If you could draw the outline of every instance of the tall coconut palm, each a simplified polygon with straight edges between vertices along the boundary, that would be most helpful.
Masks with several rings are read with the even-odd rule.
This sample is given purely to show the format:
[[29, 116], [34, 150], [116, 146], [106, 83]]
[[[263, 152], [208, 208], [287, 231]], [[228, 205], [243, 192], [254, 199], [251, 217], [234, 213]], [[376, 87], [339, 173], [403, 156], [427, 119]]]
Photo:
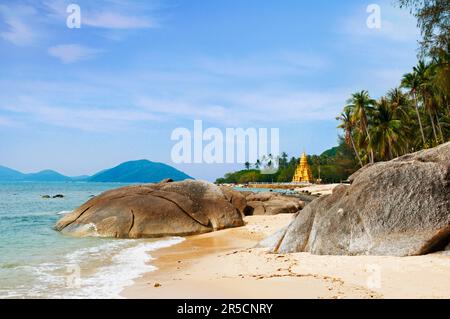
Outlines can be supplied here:
[[389, 90], [386, 96], [392, 109], [392, 111], [394, 111], [396, 117], [400, 118], [406, 116], [407, 116], [408, 110], [410, 105], [408, 97], [402, 92], [400, 88], [395, 88], [390, 90]]
[[426, 144], [425, 136], [423, 127], [420, 115], [418, 102], [417, 95], [420, 85], [420, 80], [416, 72], [413, 71], [412, 73], [408, 73], [403, 76], [401, 83], [401, 87], [408, 89], [409, 89], [409, 92], [413, 99], [417, 118], [419, 125], [422, 138], [423, 146], [427, 145]]
[[444, 110], [444, 114], [450, 115], [449, 101], [450, 97], [450, 50], [446, 51], [443, 50], [439, 52], [438, 56], [434, 58], [433, 62], [434, 68], [434, 75], [433, 82], [436, 89], [440, 98], [440, 104]]
[[367, 153], [370, 154], [370, 162], [374, 164], [374, 153], [372, 148], [371, 150], [371, 137], [369, 131], [369, 125], [368, 116], [372, 108], [375, 103], [375, 100], [371, 99], [369, 95], [368, 91], [364, 90], [359, 92], [354, 93], [351, 97], [347, 102], [348, 103], [347, 107], [351, 110], [353, 119], [358, 126], [360, 131], [361, 135], [366, 137], [368, 141], [367, 146]]
[[377, 152], [378, 158], [382, 160], [391, 160], [394, 156], [394, 152], [402, 147], [403, 140], [401, 130], [401, 121], [395, 118], [395, 113], [394, 109], [387, 99], [383, 97], [375, 104], [372, 120], [372, 125], [370, 129], [371, 131], [373, 147]]
[[437, 135], [436, 127], [434, 117], [435, 109], [435, 105], [433, 97], [433, 91], [431, 78], [432, 68], [423, 61], [421, 60], [413, 69], [417, 75], [419, 79], [419, 87], [418, 89], [420, 93], [422, 100], [424, 106], [428, 113], [430, 119], [434, 137], [437, 144], [439, 141]]
[[[388, 102], [393, 113], [394, 118], [401, 121], [402, 129], [405, 133], [405, 135], [415, 135], [412, 128], [414, 127], [411, 122], [411, 111], [415, 109], [412, 106], [411, 99], [399, 88], [395, 88], [390, 90], [389, 90], [386, 96]], [[404, 154], [409, 152], [411, 145], [410, 141], [406, 138], [402, 150], [395, 155], [402, 153]]]
[[429, 78], [430, 76], [429, 90], [432, 94], [433, 106], [434, 115], [436, 116], [436, 123], [439, 133], [441, 142], [444, 142], [445, 140], [441, 123], [440, 111], [443, 111], [441, 115], [445, 117], [445, 112], [448, 111], [448, 99], [450, 92], [450, 74], [449, 55], [444, 53], [443, 53], [437, 57], [435, 57], [429, 65]]
[[345, 133], [345, 140], [348, 145], [352, 146], [353, 149], [361, 167], [363, 167], [363, 164], [360, 156], [355, 144], [353, 136], [353, 131], [355, 128], [355, 123], [352, 116], [351, 109], [347, 107], [346, 107], [339, 117], [335, 118], [340, 121], [341, 121], [341, 124], [337, 127], [343, 129]]

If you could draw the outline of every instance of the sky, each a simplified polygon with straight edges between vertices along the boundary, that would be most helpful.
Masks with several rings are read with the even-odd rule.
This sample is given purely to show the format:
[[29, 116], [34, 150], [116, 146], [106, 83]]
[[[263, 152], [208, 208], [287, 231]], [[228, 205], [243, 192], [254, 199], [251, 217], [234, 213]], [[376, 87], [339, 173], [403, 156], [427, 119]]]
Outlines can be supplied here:
[[[132, 1], [118, 0], [42, 0], [0, 0], [0, 164], [25, 172], [53, 169], [70, 176], [91, 174], [129, 160], [147, 159], [172, 165], [199, 179], [214, 180], [230, 170], [242, 168], [242, 164], [174, 164], [170, 153], [176, 142], [170, 139], [173, 130], [180, 127], [192, 130], [194, 120], [203, 120], [203, 128], [214, 127], [223, 131], [227, 128], [278, 128], [280, 132], [280, 149], [297, 158], [304, 150], [310, 154], [319, 154], [337, 144], [338, 128], [336, 119], [352, 92], [367, 89], [375, 99], [399, 84], [401, 76], [415, 66], [419, 35], [415, 20], [408, 11], [395, 7], [390, 1], [268, 0], [141, 0]], [[81, 28], [69, 28], [67, 8], [72, 2], [80, 7]], [[381, 10], [381, 28], [369, 28], [367, 6], [377, 4]]]

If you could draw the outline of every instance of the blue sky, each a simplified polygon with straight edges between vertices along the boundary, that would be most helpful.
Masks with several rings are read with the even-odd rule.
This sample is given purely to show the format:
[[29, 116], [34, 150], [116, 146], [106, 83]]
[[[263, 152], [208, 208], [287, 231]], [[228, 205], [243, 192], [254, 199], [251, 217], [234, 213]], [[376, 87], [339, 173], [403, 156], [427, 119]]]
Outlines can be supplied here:
[[[160, 0], [156, 1], [90, 0], [2, 1], [0, 8], [0, 164], [27, 172], [51, 168], [68, 175], [90, 174], [124, 161], [144, 158], [171, 164], [170, 151], [175, 142], [170, 140], [171, 131], [178, 127], [193, 128], [193, 120], [203, 120], [205, 127], [279, 128], [281, 149], [297, 157], [304, 149], [309, 153], [319, 153], [337, 144], [336, 117], [352, 92], [367, 88], [373, 97], [378, 97], [397, 85], [402, 74], [407, 72], [416, 62], [418, 32], [414, 18], [407, 11], [396, 8], [388, 1], [372, 1], [232, 0]], [[174, 165], [194, 177], [212, 180], [237, 166], [204, 165]], [[366, 7], [373, 2], [381, 6], [382, 29], [368, 29]], [[69, 29], [66, 25], [66, 8], [72, 2], [81, 7], [81, 29]]]

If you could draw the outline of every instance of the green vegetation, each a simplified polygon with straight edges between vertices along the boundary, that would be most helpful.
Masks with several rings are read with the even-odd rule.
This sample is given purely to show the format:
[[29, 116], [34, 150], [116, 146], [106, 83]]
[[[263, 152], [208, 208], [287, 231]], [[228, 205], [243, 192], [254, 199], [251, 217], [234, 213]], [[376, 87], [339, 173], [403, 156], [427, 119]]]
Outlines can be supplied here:
[[[320, 155], [308, 156], [308, 162], [316, 179], [321, 178], [322, 182], [329, 183], [344, 181], [356, 170], [357, 164], [355, 157], [351, 148], [350, 149], [342, 139], [339, 146], [326, 151]], [[282, 153], [279, 159], [279, 170], [274, 174], [269, 175], [261, 174], [259, 168], [261, 163], [250, 165], [248, 169], [232, 173], [228, 173], [222, 178], [216, 179], [217, 184], [228, 183], [243, 184], [255, 182], [278, 183], [291, 182], [300, 159], [295, 157], [289, 158], [288, 153]], [[249, 169], [253, 167], [256, 169]]]
[[361, 166], [367, 163], [389, 160], [402, 155], [423, 149], [436, 146], [449, 140], [450, 134], [450, 85], [449, 60], [448, 54], [439, 59], [434, 59], [427, 62], [422, 60], [413, 68], [412, 72], [405, 74], [401, 80], [400, 86], [391, 90], [384, 96], [377, 100], [371, 98], [368, 91], [364, 90], [353, 94], [337, 119], [341, 122], [339, 126], [345, 133], [345, 141], [352, 149]]

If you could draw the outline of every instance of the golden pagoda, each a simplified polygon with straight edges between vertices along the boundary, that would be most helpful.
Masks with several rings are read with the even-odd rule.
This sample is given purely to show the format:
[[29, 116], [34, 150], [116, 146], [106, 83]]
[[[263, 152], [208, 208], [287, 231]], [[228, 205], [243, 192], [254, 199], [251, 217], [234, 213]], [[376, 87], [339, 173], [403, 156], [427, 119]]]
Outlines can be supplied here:
[[297, 166], [293, 180], [294, 183], [311, 183], [313, 182], [313, 178], [311, 170], [308, 164], [306, 153], [303, 153], [301, 158], [300, 160], [300, 164]]

